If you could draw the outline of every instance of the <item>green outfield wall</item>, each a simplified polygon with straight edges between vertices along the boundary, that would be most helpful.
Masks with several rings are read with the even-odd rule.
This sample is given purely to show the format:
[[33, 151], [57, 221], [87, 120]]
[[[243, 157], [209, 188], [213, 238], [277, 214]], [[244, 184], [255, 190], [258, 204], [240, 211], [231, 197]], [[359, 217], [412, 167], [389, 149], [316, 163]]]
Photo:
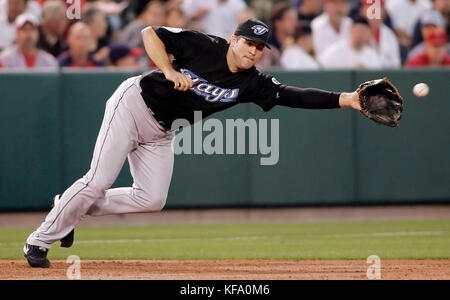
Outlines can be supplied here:
[[[267, 114], [254, 104], [243, 104], [212, 116], [221, 120], [224, 128], [227, 121], [255, 119], [258, 125], [264, 120], [270, 125], [273, 120], [279, 121], [279, 159], [276, 165], [260, 165], [262, 154], [235, 154], [231, 155], [185, 154], [176, 155], [174, 173], [166, 208], [310, 205], [349, 205], [450, 202], [450, 69], [421, 70], [369, 71], [285, 72], [270, 72], [282, 83], [302, 87], [313, 87], [338, 91], [353, 91], [361, 81], [386, 76], [398, 87], [405, 100], [404, 115], [399, 128], [394, 129], [374, 124], [359, 113], [348, 109], [315, 111], [276, 107]], [[1, 126], [0, 183], [0, 211], [48, 209], [53, 195], [62, 191], [87, 172], [98, 131], [100, 127], [106, 102], [120, 82], [136, 73], [100, 72], [65, 72], [58, 73], [0, 73], [0, 122]], [[429, 83], [431, 94], [422, 100], [412, 95], [412, 87], [419, 82]], [[127, 186], [133, 183], [126, 164], [114, 186]], [[192, 126], [183, 130], [190, 130], [194, 139], [195, 131]], [[205, 138], [210, 132], [204, 130], [201, 134]]]

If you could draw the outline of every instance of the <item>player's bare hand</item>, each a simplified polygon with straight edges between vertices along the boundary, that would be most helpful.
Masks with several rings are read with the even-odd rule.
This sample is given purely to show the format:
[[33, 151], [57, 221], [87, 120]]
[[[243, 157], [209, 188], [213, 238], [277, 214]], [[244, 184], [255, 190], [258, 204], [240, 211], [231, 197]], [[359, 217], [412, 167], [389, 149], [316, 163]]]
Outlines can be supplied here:
[[193, 85], [193, 81], [187, 76], [175, 70], [170, 70], [172, 71], [165, 72], [165, 75], [166, 79], [172, 81], [174, 84], [174, 89], [176, 89], [182, 91], [186, 91], [192, 87]]

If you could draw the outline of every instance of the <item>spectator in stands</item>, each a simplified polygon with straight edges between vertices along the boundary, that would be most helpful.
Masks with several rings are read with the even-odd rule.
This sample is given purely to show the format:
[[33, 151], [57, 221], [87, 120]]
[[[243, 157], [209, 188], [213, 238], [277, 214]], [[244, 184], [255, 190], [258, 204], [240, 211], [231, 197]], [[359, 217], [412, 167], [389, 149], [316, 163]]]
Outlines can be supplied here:
[[68, 22], [66, 15], [66, 7], [63, 1], [57, 0], [51, 0], [45, 2], [42, 8], [42, 21], [39, 30], [39, 37], [38, 47], [48, 52], [55, 57], [57, 57], [68, 48], [63, 37], [63, 33], [65, 32]]
[[93, 6], [102, 12], [106, 16], [107, 28], [105, 35], [99, 40], [100, 47], [108, 45], [111, 41], [115, 41], [118, 39], [118, 35], [120, 31], [123, 27], [121, 16], [122, 13], [128, 5], [128, 1], [104, 0], [99, 0], [94, 2], [88, 3], [88, 7]]
[[[420, 17], [420, 30], [422, 37], [425, 37], [430, 30], [434, 28], [440, 28], [445, 29], [445, 22], [442, 16], [438, 11], [432, 10], [428, 10]], [[421, 42], [409, 51], [407, 59], [409, 60], [413, 57], [424, 51], [425, 47], [425, 43]], [[450, 50], [450, 46], [448, 49]]]
[[[450, 1], [448, 0], [431, 0], [432, 2], [433, 9], [441, 14], [442, 17], [444, 22], [444, 28], [446, 28], [447, 36], [447, 40], [449, 40], [450, 38]], [[412, 41], [411, 48], [413, 48], [417, 45], [423, 42], [424, 40], [421, 30], [421, 20], [418, 20], [414, 28], [414, 32]]]
[[237, 17], [241, 11], [243, 11], [247, 6], [244, 0], [185, 0], [182, 5], [182, 9], [187, 16], [189, 20], [194, 22], [194, 27], [209, 34], [215, 35], [227, 39], [233, 34], [233, 24], [236, 24]]
[[91, 32], [89, 26], [82, 22], [78, 22], [70, 27], [68, 35], [67, 42], [69, 47], [68, 51], [67, 51], [58, 57], [59, 65], [62, 67], [89, 67], [87, 68], [103, 66], [103, 63], [97, 61], [89, 54], [91, 49], [91, 40], [92, 42]]
[[237, 17], [235, 25], [235, 28], [241, 23], [249, 19], [255, 18], [256, 19], [257, 19], [257, 15], [255, 10], [251, 7], [247, 7], [247, 8], [240, 12]]
[[167, 13], [166, 22], [165, 26], [176, 28], [187, 28], [187, 21], [188, 21], [184, 13], [181, 9], [174, 7], [175, 8], [168, 9]]
[[114, 15], [119, 15], [122, 10], [126, 7], [128, 1], [107, 0], [99, 0], [95, 1], [91, 1], [94, 2], [97, 8], [107, 15], [111, 15], [116, 14]]
[[447, 39], [448, 41], [450, 37], [450, 1], [448, 0], [432, 0], [433, 2], [433, 6], [435, 10], [439, 11], [442, 15], [444, 19], [446, 25]]
[[45, 68], [55, 70], [58, 68], [58, 64], [55, 58], [50, 54], [41, 49], [37, 49], [37, 45], [39, 37], [39, 30], [38, 32], [39, 20], [31, 14], [25, 13], [20, 15], [16, 18], [15, 25], [17, 30], [16, 35], [16, 43], [3, 51], [0, 55], [0, 60], [3, 67], [8, 69], [15, 68], [38, 68], [40, 69]]
[[311, 23], [312, 34], [314, 46], [317, 53], [319, 55], [335, 42], [348, 39], [353, 21], [347, 16], [349, 12], [349, 0], [325, 0], [324, 7], [324, 13], [314, 19]]
[[132, 48], [138, 48], [136, 47], [144, 48], [141, 34], [141, 30], [148, 26], [161, 26], [165, 25], [166, 13], [165, 7], [163, 2], [159, 0], [143, 0], [138, 2], [137, 1], [136, 14], [138, 18], [126, 26], [119, 36], [119, 42], [126, 44]]
[[20, 14], [24, 13], [27, 7], [27, 0], [4, 0], [0, 7], [0, 51], [12, 45], [16, 37], [16, 29], [14, 25], [15, 20]]
[[271, 31], [267, 42], [281, 52], [286, 45], [290, 40], [292, 43], [292, 38], [295, 32], [298, 22], [297, 12], [291, 4], [286, 2], [280, 2], [275, 5], [270, 13], [270, 20]]
[[107, 62], [108, 57], [109, 53], [109, 48], [108, 46], [109, 42], [106, 34], [108, 27], [107, 19], [105, 14], [96, 6], [94, 1], [94, 4], [87, 4], [82, 12], [82, 17], [81, 21], [90, 27], [92, 41], [91, 48], [91, 53], [94, 59], [103, 63]]
[[441, 28], [434, 28], [427, 32], [425, 39], [425, 50], [414, 57], [405, 63], [405, 67], [429, 67], [450, 66], [450, 55], [447, 54], [448, 49], [447, 40], [447, 36], [445, 30]]
[[350, 38], [346, 40], [341, 40], [331, 46], [320, 55], [319, 60], [323, 68], [328, 69], [377, 69], [381, 68], [381, 61], [375, 50], [369, 46], [369, 41], [371, 37], [371, 29], [366, 18], [362, 17], [356, 17], [351, 28]]
[[423, 12], [431, 8], [430, 2], [426, 1], [416, 0], [391, 0], [386, 2], [386, 10], [389, 14], [393, 23], [393, 27], [398, 37], [399, 43], [404, 46], [410, 46], [415, 24], [418, 20]]
[[430, 2], [419, 0], [391, 0], [386, 2], [386, 10], [391, 17], [393, 28], [399, 42], [401, 54], [401, 61], [404, 62], [407, 56], [410, 45], [411, 46], [414, 29], [414, 27], [423, 12], [431, 7]]
[[300, 25], [304, 28], [305, 27], [310, 27], [311, 25], [312, 20], [320, 15], [322, 11], [322, 0], [303, 0], [300, 5], [298, 9], [298, 17]]
[[[373, 0], [362, 0], [361, 15], [368, 19], [368, 22], [371, 28], [371, 37], [370, 44], [376, 51], [381, 59], [382, 67], [385, 68], [397, 68], [401, 67], [400, 47], [395, 33], [383, 22], [385, 15], [385, 10], [381, 9], [381, 16], [373, 16], [370, 8], [373, 4]], [[381, 1], [381, 7], [383, 8], [385, 2]]]
[[262, 54], [260, 60], [254, 65], [259, 69], [276, 68], [280, 68], [280, 63], [281, 53], [277, 48], [273, 47], [269, 48], [265, 47]]
[[212, 21], [210, 7], [212, 2], [210, 1], [204, 1], [202, 4], [200, 1], [190, 0], [183, 0], [181, 8], [186, 16], [190, 25], [190, 29], [208, 33], [207, 29], [209, 24]]
[[130, 49], [127, 45], [118, 43], [114, 43], [109, 46], [109, 60], [112, 66], [120, 68], [128, 68], [139, 69], [140, 66], [137, 60], [144, 52], [141, 48]]
[[315, 70], [319, 69], [319, 65], [316, 61], [313, 56], [314, 52], [311, 31], [310, 27], [304, 27], [298, 26], [294, 35], [294, 39], [295, 43], [284, 50], [281, 56], [280, 60], [280, 64], [283, 69], [290, 70]]

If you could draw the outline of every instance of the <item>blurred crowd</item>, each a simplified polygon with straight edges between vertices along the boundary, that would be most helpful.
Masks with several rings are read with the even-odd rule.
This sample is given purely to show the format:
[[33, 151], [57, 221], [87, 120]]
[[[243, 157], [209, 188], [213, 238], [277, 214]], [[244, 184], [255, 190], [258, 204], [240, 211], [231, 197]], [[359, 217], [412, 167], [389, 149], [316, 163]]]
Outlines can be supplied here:
[[[253, 0], [100, 0], [96, 1], [80, 0], [0, 0], [0, 70], [34, 68], [54, 70], [61, 67], [78, 68], [94, 68], [105, 67], [114, 68], [149, 69], [155, 66], [146, 55], [141, 37], [141, 30], [148, 26], [165, 26], [192, 29], [229, 39], [237, 24], [249, 18], [258, 18], [268, 23], [272, 29], [270, 39], [271, 49], [265, 49], [257, 68], [278, 68], [290, 70], [345, 69], [392, 69], [404, 67], [423, 67], [450, 66], [449, 36], [450, 32], [450, 0], [311, 0], [277, 1]], [[259, 9], [262, 2], [269, 4], [263, 12]]]

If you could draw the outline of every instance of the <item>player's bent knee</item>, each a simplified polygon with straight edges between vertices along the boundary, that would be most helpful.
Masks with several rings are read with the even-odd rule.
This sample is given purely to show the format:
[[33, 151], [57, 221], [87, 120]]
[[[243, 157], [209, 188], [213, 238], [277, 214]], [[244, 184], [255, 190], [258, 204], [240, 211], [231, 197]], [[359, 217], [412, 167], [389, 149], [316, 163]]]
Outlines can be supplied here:
[[161, 211], [165, 206], [166, 202], [166, 198], [164, 197], [165, 198], [157, 199], [154, 204], [155, 204], [155, 211]]
[[141, 203], [145, 208], [146, 211], [151, 212], [161, 211], [164, 207], [166, 203], [167, 195], [167, 193], [152, 193], [154, 194], [145, 193], [144, 191], [140, 190], [137, 194], [137, 195], [141, 201]]
[[157, 197], [153, 199], [152, 199], [151, 203], [152, 211], [160, 211], [165, 207], [166, 201], [167, 196], [165, 195], [161, 195]]

